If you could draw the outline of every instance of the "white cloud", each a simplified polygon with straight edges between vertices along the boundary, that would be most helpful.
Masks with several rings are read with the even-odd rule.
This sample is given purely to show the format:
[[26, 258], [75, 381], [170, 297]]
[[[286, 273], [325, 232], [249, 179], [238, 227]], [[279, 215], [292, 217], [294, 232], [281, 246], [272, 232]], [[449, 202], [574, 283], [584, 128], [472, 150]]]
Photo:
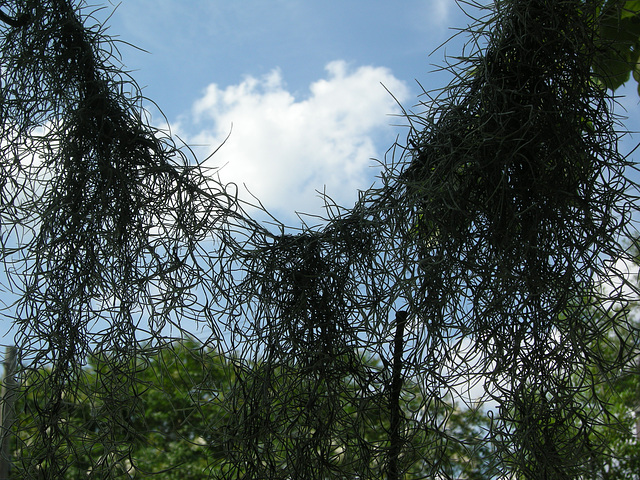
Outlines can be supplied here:
[[456, 3], [449, 0], [436, 0], [433, 4], [433, 8], [432, 23], [441, 24], [445, 23], [449, 20], [450, 12], [451, 7]]
[[623, 259], [618, 259], [609, 266], [608, 273], [608, 277], [600, 279], [600, 287], [604, 295], [616, 300], [604, 301], [604, 308], [615, 310], [621, 308], [623, 304], [630, 303], [631, 311], [631, 318], [637, 322], [640, 318], [640, 306], [637, 305], [640, 301], [639, 280], [640, 266], [627, 257]]
[[418, 0], [408, 4], [411, 6], [406, 11], [408, 24], [413, 28], [424, 34], [433, 35], [434, 33], [439, 36], [446, 32], [451, 25], [452, 15], [454, 9], [452, 7], [456, 6], [456, 2], [452, 0]]
[[391, 124], [398, 122], [388, 115], [400, 112], [398, 106], [382, 84], [402, 103], [409, 97], [409, 89], [386, 68], [366, 66], [352, 69], [344, 61], [333, 61], [326, 66], [326, 77], [312, 83], [305, 98], [298, 99], [288, 90], [279, 70], [275, 70], [261, 78], [247, 77], [239, 84], [221, 88], [216, 84], [209, 85], [202, 97], [195, 102], [188, 125], [184, 118], [176, 128], [191, 145], [206, 145], [209, 154], [223, 142], [233, 125], [231, 136], [226, 143], [208, 162], [207, 166], [223, 167], [219, 173], [223, 182], [235, 182], [244, 192], [243, 184], [271, 211], [287, 215], [293, 212], [321, 213], [322, 203], [315, 190], [324, 190], [341, 205], [350, 206], [357, 197], [357, 189], [367, 189], [377, 171], [369, 168], [373, 163], [370, 158], [381, 158], [395, 137]]

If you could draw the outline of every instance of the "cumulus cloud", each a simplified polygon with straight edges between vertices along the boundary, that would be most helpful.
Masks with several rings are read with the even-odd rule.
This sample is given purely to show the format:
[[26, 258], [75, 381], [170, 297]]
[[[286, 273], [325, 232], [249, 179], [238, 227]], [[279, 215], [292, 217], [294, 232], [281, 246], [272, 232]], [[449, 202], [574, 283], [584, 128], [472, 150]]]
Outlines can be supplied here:
[[366, 66], [351, 69], [344, 61], [333, 61], [326, 66], [326, 76], [312, 83], [307, 94], [299, 98], [289, 91], [280, 71], [276, 69], [261, 78], [247, 77], [240, 83], [223, 88], [216, 84], [209, 85], [201, 98], [194, 103], [190, 117], [179, 122], [177, 129], [189, 144], [206, 145], [210, 153], [220, 145], [232, 130], [229, 139], [208, 162], [207, 167], [222, 167], [218, 173], [223, 182], [234, 182], [245, 192], [243, 185], [271, 211], [288, 215], [294, 212], [321, 213], [322, 202], [315, 191], [325, 191], [339, 203], [349, 207], [357, 197], [357, 191], [368, 188], [376, 173], [371, 158], [381, 158], [395, 137], [392, 125], [398, 121], [389, 115], [399, 113], [398, 105], [385, 87], [402, 103], [409, 97], [409, 89], [386, 68]]

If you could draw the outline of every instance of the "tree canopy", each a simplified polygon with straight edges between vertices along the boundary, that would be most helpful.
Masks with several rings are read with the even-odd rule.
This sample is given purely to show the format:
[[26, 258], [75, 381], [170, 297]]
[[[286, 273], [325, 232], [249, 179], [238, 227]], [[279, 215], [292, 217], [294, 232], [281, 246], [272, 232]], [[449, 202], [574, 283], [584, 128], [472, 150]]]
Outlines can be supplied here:
[[[136, 478], [199, 479], [212, 474], [228, 479], [229, 472], [221, 458], [226, 442], [234, 442], [230, 432], [235, 432], [234, 408], [243, 402], [243, 398], [229, 399], [236, 373], [232, 362], [192, 339], [173, 342], [144, 359], [139, 358], [138, 392], [130, 392], [136, 395], [138, 403], [135, 409], [124, 413], [122, 420], [133, 424], [137, 434], [129, 440], [132, 446], [131, 455], [117, 463], [117, 469]], [[106, 468], [111, 468], [109, 445], [102, 436], [105, 425], [102, 411], [110, 411], [110, 386], [98, 381], [110, 367], [109, 359], [91, 358], [79, 376], [68, 386], [63, 420], [78, 434], [68, 438], [67, 450], [73, 458], [64, 478], [83, 478], [88, 474], [97, 476], [96, 467], [103, 467], [99, 475], [105, 475]], [[488, 417], [479, 409], [454, 408], [453, 403], [438, 413], [450, 427], [451, 435], [465, 443], [465, 448], [453, 443], [447, 453], [449, 474], [457, 478], [463, 473], [490, 478], [482, 473], [491, 469], [491, 452], [482, 447], [476, 449], [488, 425]], [[350, 436], [362, 435], [370, 445], [383, 445], [387, 439], [383, 428], [390, 428], [384, 401], [358, 405], [358, 395], [343, 396], [337, 399], [334, 412], [328, 415], [337, 417], [338, 422], [360, 415], [359, 430], [348, 432]], [[28, 477], [26, 470], [32, 457], [37, 455], [37, 412], [46, 402], [46, 395], [31, 388], [17, 405], [19, 442], [15, 454], [16, 478]], [[329, 417], [311, 409], [301, 409], [297, 397], [304, 394], [300, 386], [282, 384], [273, 386], [272, 394], [288, 404], [293, 414], [314, 416], [319, 425]], [[334, 444], [321, 454], [346, 476], [353, 457], [362, 454], [341, 447], [335, 437]], [[278, 440], [270, 445], [285, 452], [292, 439], [288, 420], [277, 424], [281, 431], [263, 432]], [[423, 402], [414, 383], [404, 389], [403, 414], [410, 415], [412, 410]], [[52, 371], [45, 369], [23, 380], [24, 384], [38, 383]], [[382, 366], [371, 358], [366, 364], [371, 370], [381, 372]], [[420, 463], [412, 469], [416, 477], [420, 475]], [[319, 454], [317, 460], [301, 456], [300, 461], [320, 461]], [[345, 376], [343, 383], [351, 383], [353, 379]], [[261, 371], [261, 366], [254, 366], [256, 375]], [[281, 376], [286, 380], [290, 376], [284, 371]], [[281, 459], [278, 468], [282, 468], [285, 460]], [[370, 460], [375, 462], [375, 455], [370, 455]], [[425, 448], [419, 444], [415, 448]]]
[[[262, 225], [246, 213], [232, 186], [221, 185], [182, 144], [148, 124], [139, 88], [117, 63], [117, 49], [83, 2], [68, 0], [5, 1], [0, 18], [1, 119], [0, 232], [5, 284], [19, 299], [2, 313], [15, 322], [22, 361], [20, 396], [32, 415], [16, 424], [21, 478], [63, 478], [80, 474], [102, 479], [135, 476], [141, 444], [153, 449], [179, 435], [192, 441], [184, 453], [211, 478], [318, 479], [341, 478], [452, 478], [473, 473], [473, 459], [482, 458], [485, 477], [576, 478], [589, 475], [607, 451], [606, 433], [620, 423], [608, 407], [607, 384], [636, 359], [638, 336], [627, 307], [638, 286], [620, 276], [615, 288], [601, 289], [620, 264], [636, 258], [620, 239], [632, 238], [637, 189], [627, 173], [634, 164], [617, 150], [621, 131], [610, 92], [634, 69], [636, 2], [581, 0], [498, 0], [468, 31], [472, 53], [451, 67], [453, 83], [406, 114], [409, 130], [407, 141], [392, 147], [377, 187], [364, 192], [355, 206], [344, 208], [327, 201], [327, 217], [321, 227], [301, 226], [296, 232], [277, 222]], [[474, 384], [482, 387], [475, 401], [495, 404], [484, 433], [455, 435], [452, 399], [467, 400]], [[195, 324], [211, 331], [202, 346], [216, 361], [189, 348], [174, 356], [163, 354]], [[171, 414], [144, 405], [148, 388], [175, 396]], [[180, 421], [196, 411], [201, 432], [183, 432]], [[197, 453], [215, 437], [215, 469]], [[612, 55], [620, 56], [625, 69], [610, 66]], [[173, 368], [196, 359], [196, 370]], [[225, 413], [222, 424], [214, 421], [220, 407]]]

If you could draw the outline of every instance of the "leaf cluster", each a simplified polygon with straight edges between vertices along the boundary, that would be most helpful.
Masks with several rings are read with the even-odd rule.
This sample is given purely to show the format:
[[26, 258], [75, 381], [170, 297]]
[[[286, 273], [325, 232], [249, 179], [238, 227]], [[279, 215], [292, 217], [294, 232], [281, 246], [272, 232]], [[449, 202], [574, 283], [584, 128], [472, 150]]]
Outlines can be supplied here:
[[638, 64], [640, 57], [640, 3], [636, 0], [607, 0], [602, 3], [598, 10], [597, 40], [598, 52], [594, 62], [594, 72], [598, 81], [611, 90], [615, 90], [628, 81], [632, 75], [634, 80], [640, 84], [640, 68]]

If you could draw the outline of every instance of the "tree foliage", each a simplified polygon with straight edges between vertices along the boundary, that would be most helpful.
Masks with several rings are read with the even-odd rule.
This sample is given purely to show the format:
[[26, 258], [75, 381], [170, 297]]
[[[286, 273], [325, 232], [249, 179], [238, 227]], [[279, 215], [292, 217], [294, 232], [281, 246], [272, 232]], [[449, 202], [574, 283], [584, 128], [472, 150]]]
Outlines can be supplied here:
[[[638, 413], [640, 409], [640, 376], [638, 370], [639, 366], [637, 362], [621, 366], [603, 379], [602, 372], [595, 372], [600, 380], [598, 387], [600, 396], [607, 399], [607, 409], [614, 421], [610, 427], [598, 429], [594, 435], [598, 441], [606, 445], [605, 455], [593, 458], [590, 467], [593, 473], [591, 478], [599, 478], [607, 480], [638, 479], [640, 470], [640, 431], [638, 423]], [[616, 355], [621, 341], [615, 334], [593, 347], [601, 352], [612, 356]]]
[[631, 76], [640, 84], [640, 2], [636, 0], [607, 0], [602, 2], [597, 13], [600, 17], [598, 24], [598, 32], [596, 43], [599, 48], [594, 64], [594, 70], [602, 84], [614, 91], [629, 80]]
[[[169, 479], [200, 479], [210, 471], [219, 452], [222, 436], [217, 432], [223, 430], [229, 415], [224, 406], [226, 393], [233, 382], [233, 368], [225, 359], [192, 340], [170, 343], [149, 356], [137, 358], [135, 367], [137, 371], [135, 388], [123, 393], [136, 399], [136, 406], [122, 411], [113, 419], [113, 382], [105, 383], [104, 379], [117, 377], [111, 371], [113, 364], [110, 358], [90, 358], [88, 363], [65, 388], [65, 407], [60, 417], [74, 434], [68, 436], [62, 449], [69, 467], [61, 478], [75, 478], [121, 476], [147, 477]], [[45, 392], [30, 388], [19, 404], [18, 437], [15, 453], [15, 478], [48, 477], [47, 465], [34, 463], [39, 456], [38, 415], [48, 400]], [[132, 449], [127, 456], [118, 456], [114, 447], [110, 422], [117, 421], [129, 434], [127, 441]], [[53, 374], [49, 367], [36, 372], [32, 371], [24, 381], [25, 386], [42, 384], [42, 379]]]
[[[133, 425], [136, 435], [129, 440], [132, 447], [130, 455], [115, 462], [108, 460], [111, 453], [103, 435], [105, 411], [112, 415], [110, 386], [99, 381], [112, 366], [109, 358], [91, 358], [81, 372], [65, 390], [65, 408], [62, 418], [76, 434], [68, 438], [64, 449], [73, 456], [64, 478], [84, 478], [88, 475], [97, 475], [95, 458], [99, 459], [96, 466], [106, 466], [136, 478], [183, 479], [198, 479], [215, 474], [225, 478], [231, 475], [221, 460], [221, 452], [230, 448], [224, 444], [237, 442], [233, 437], [243, 437], [245, 432], [234, 430], [236, 407], [252, 396], [229, 398], [237, 373], [232, 362], [194, 340], [173, 341], [149, 356], [137, 359], [137, 391], [129, 393], [138, 400], [137, 409], [124, 411], [119, 421]], [[344, 419], [361, 416], [359, 431], [350, 431], [351, 436], [361, 435], [370, 445], [382, 448], [388, 441], [384, 428], [389, 428], [389, 418], [384, 399], [369, 402], [367, 406], [357, 404], [358, 395], [337, 398], [332, 410], [320, 412], [315, 408], [299, 404], [300, 398], [308, 389], [308, 385], [273, 384], [270, 394], [287, 405], [291, 416], [308, 416], [314, 419], [318, 428], [333, 428]], [[367, 452], [350, 451], [348, 441], [343, 443], [337, 434], [331, 444], [317, 452], [307, 447], [306, 455], [294, 454], [293, 446], [300, 435], [291, 431], [291, 418], [282, 418], [278, 424], [270, 424], [271, 430], [257, 434], [275, 451], [269, 455], [262, 452], [261, 458], [277, 460], [279, 469], [293, 458], [298, 462], [331, 462], [342, 476], [358, 475], [349, 468], [352, 458]], [[468, 444], [466, 449], [455, 448], [447, 453], [451, 475], [459, 477], [462, 471], [480, 478], [490, 461], [490, 451], [471, 449], [486, 428], [488, 418], [481, 410], [455, 409], [451, 406], [439, 413], [451, 427], [451, 435]], [[17, 407], [19, 431], [14, 453], [16, 478], [30, 477], [26, 471], [32, 464], [32, 458], [37, 456], [37, 414], [48, 399], [42, 392], [30, 388]], [[423, 402], [415, 386], [410, 384], [403, 394], [402, 411], [408, 415]], [[46, 368], [22, 380], [25, 386], [41, 383], [43, 377], [51, 376], [51, 370]], [[380, 363], [371, 359], [365, 362], [371, 370], [380, 371]], [[263, 366], [255, 365], [251, 375], [264, 375]], [[349, 377], [342, 380], [356, 390], [358, 385]], [[279, 378], [288, 379], [292, 375], [282, 372]], [[374, 462], [376, 456], [370, 453], [368, 457]], [[254, 428], [259, 429], [260, 422], [256, 420]], [[102, 468], [100, 475], [109, 475]], [[419, 466], [414, 471], [419, 476]]]
[[[211, 332], [204, 345], [233, 370], [222, 404], [227, 413], [222, 430], [204, 418], [201, 439], [217, 436], [217, 467], [205, 473], [214, 478], [452, 478], [462, 473], [452, 465], [468, 457], [465, 474], [472, 476], [474, 458], [490, 459], [482, 473], [489, 478], [508, 474], [520, 478], [578, 478], [606, 451], [603, 435], [614, 423], [602, 385], [635, 357], [636, 330], [625, 308], [627, 289], [600, 290], [618, 262], [633, 259], [619, 238], [631, 236], [636, 187], [625, 174], [633, 164], [616, 149], [619, 136], [611, 96], [600, 85], [616, 86], [615, 71], [600, 68], [612, 15], [602, 2], [578, 0], [497, 0], [488, 14], [468, 29], [472, 54], [451, 67], [455, 81], [406, 117], [410, 127], [406, 145], [394, 145], [377, 187], [364, 192], [355, 206], [343, 209], [327, 199], [327, 216], [319, 227], [303, 224], [297, 232], [279, 223], [260, 224], [244, 211], [232, 185], [222, 185], [168, 135], [147, 125], [139, 89], [115, 64], [115, 44], [93, 20], [85, 4], [66, 0], [5, 1], [0, 21], [2, 205], [0, 214], [5, 283], [19, 300], [4, 313], [15, 322], [23, 363], [22, 400], [37, 398], [31, 420], [16, 429], [29, 432], [21, 471], [24, 478], [62, 478], [75, 469], [95, 478], [128, 477], [139, 445], [141, 426], [152, 424], [155, 413], [142, 407], [147, 376], [157, 372], [149, 363], [166, 343], [201, 326]], [[482, 385], [479, 401], [492, 401], [496, 411], [484, 434], [453, 435], [452, 398], [468, 399], [472, 385]], [[153, 387], [169, 392], [177, 384], [192, 397], [200, 379], [196, 374]], [[66, 420], [78, 402], [96, 407], [81, 427]], [[609, 332], [619, 332], [612, 354], [592, 346], [608, 339]], [[158, 436], [169, 442], [176, 429], [158, 427]], [[97, 362], [88, 382], [84, 362], [88, 357]], [[184, 411], [177, 409], [168, 421], [179, 422]]]

